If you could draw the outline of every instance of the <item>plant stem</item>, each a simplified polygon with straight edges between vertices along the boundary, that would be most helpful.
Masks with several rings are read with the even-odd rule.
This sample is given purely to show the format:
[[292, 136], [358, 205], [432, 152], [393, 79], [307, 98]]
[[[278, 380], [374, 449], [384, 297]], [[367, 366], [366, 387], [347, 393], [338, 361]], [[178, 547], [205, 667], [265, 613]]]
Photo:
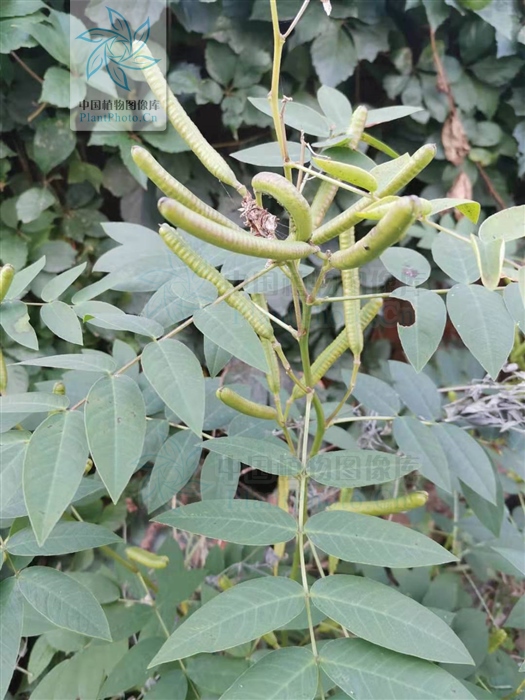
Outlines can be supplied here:
[[336, 408], [329, 417], [326, 421], [326, 427], [330, 427], [337, 415], [343, 407], [348, 399], [351, 395], [355, 387], [356, 382], [360, 365], [360, 357], [354, 355], [354, 361], [351, 378], [349, 384], [348, 388], [343, 397]]
[[279, 89], [281, 66], [283, 49], [286, 39], [281, 33], [279, 27], [279, 21], [277, 5], [277, 0], [270, 0], [270, 5], [273, 33], [274, 47], [272, 77], [270, 96], [271, 109], [274, 126], [284, 165], [285, 176], [291, 181], [291, 169], [289, 165], [289, 157], [286, 139], [286, 133], [279, 107]]

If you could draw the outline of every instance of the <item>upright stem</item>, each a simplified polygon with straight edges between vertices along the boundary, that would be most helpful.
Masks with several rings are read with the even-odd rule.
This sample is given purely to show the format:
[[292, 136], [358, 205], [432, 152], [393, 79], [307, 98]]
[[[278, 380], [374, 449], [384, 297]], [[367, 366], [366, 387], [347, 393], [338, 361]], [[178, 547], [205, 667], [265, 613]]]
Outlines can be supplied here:
[[286, 40], [280, 31], [277, 4], [277, 0], [270, 0], [270, 5], [273, 31], [274, 47], [272, 78], [270, 96], [270, 100], [273, 120], [277, 138], [283, 159], [285, 175], [288, 180], [292, 181], [292, 172], [289, 162], [289, 157], [286, 139], [286, 134], [279, 106], [279, 88], [283, 48]]

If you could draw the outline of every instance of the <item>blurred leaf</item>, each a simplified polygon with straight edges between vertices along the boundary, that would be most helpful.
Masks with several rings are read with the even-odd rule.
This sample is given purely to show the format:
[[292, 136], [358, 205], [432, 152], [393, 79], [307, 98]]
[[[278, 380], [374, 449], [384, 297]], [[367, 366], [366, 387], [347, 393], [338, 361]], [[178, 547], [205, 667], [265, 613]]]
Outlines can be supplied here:
[[0, 648], [0, 697], [6, 697], [11, 679], [16, 666], [21, 638], [23, 613], [22, 606], [22, 600], [14, 578], [8, 578], [0, 582], [0, 637], [2, 641]]
[[120, 660], [113, 669], [104, 683], [100, 691], [99, 697], [103, 698], [115, 696], [133, 688], [142, 688], [149, 677], [153, 673], [148, 671], [148, 665], [163, 643], [161, 638], [151, 637], [153, 638], [142, 639], [130, 649]]
[[321, 82], [330, 87], [335, 87], [353, 74], [358, 62], [357, 53], [352, 39], [345, 30], [343, 25], [332, 21], [321, 34], [315, 38], [311, 49], [313, 65]]
[[440, 443], [437, 439], [431, 427], [425, 425], [414, 417], [403, 417], [394, 419], [393, 426], [393, 434], [400, 450], [408, 456], [415, 458], [420, 462], [419, 471], [428, 479], [447, 492], [451, 492], [452, 487], [447, 457]]
[[509, 313], [514, 320], [518, 325], [523, 334], [525, 331], [525, 303], [520, 293], [519, 283], [513, 283], [506, 286], [503, 293], [504, 302]]
[[48, 173], [55, 167], [67, 159], [74, 149], [76, 145], [76, 140], [75, 133], [71, 130], [68, 119], [62, 117], [60, 118], [48, 119], [38, 122], [34, 140], [34, 157], [35, 161], [44, 174]]
[[441, 414], [441, 406], [442, 400], [437, 388], [430, 378], [424, 374], [419, 374], [408, 364], [390, 360], [388, 364], [391, 375], [394, 382], [394, 388], [403, 402], [411, 411], [421, 418], [428, 420], [433, 420], [439, 418]]
[[22, 193], [16, 202], [16, 210], [18, 218], [22, 223], [27, 223], [37, 220], [40, 214], [55, 203], [55, 197], [49, 189], [34, 187]]

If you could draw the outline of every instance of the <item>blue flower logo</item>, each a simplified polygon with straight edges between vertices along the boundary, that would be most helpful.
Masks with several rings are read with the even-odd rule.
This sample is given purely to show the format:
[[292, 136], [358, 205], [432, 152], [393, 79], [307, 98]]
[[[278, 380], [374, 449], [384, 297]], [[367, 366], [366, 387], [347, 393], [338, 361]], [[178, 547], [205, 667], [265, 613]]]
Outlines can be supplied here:
[[[97, 45], [88, 58], [86, 69], [86, 76], [88, 80], [104, 66], [113, 82], [126, 91], [130, 91], [128, 80], [125, 70], [140, 70], [152, 66], [161, 60], [140, 53], [145, 46], [150, 34], [150, 23], [149, 18], [132, 34], [129, 23], [121, 13], [106, 6], [111, 29], [96, 27], [87, 30], [75, 38]], [[141, 42], [139, 48], [133, 53], [133, 41]]]

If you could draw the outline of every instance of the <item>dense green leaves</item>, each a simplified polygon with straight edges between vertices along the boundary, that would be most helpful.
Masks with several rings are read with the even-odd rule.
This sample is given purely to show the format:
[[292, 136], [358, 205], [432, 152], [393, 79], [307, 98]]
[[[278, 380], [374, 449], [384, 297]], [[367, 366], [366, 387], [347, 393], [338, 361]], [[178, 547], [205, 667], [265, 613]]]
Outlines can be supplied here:
[[454, 663], [472, 663], [472, 659], [464, 646], [447, 624], [423, 606], [389, 587], [375, 581], [356, 576], [334, 575], [316, 581], [312, 588], [311, 594], [314, 604], [329, 617], [340, 623], [355, 635], [380, 646], [402, 653], [434, 661]]
[[321, 648], [321, 667], [334, 682], [344, 691], [359, 700], [375, 700], [386, 697], [396, 700], [405, 700], [416, 697], [422, 700], [474, 700], [474, 696], [458, 680], [438, 666], [425, 661], [389, 651], [359, 639], [341, 639], [331, 641]]
[[309, 650], [297, 647], [279, 649], [268, 654], [241, 675], [221, 697], [221, 700], [244, 700], [248, 697], [252, 700], [314, 700], [318, 683], [318, 673], [314, 657]]
[[83, 418], [79, 412], [70, 411], [57, 413], [48, 417], [33, 433], [26, 452], [23, 471], [23, 485], [25, 502], [32, 527], [39, 545], [43, 545], [64, 511], [70, 504], [79, 486], [89, 454]]
[[415, 531], [397, 524], [372, 516], [342, 511], [326, 511], [312, 516], [306, 523], [305, 532], [314, 544], [327, 553], [339, 558], [356, 563], [403, 568], [431, 565], [454, 561], [455, 557], [431, 539]]
[[120, 375], [101, 378], [91, 389], [86, 400], [85, 415], [86, 432], [90, 450], [98, 472], [112, 499], [116, 503], [134, 471], [137, 467], [142, 453], [146, 429], [146, 412], [143, 397], [137, 385], [130, 377]]
[[272, 544], [292, 539], [296, 533], [295, 519], [280, 508], [261, 501], [235, 500], [211, 500], [180, 507], [163, 514], [155, 520], [176, 528], [211, 537], [241, 544], [258, 545]]
[[154, 666], [190, 656], [197, 653], [218, 651], [250, 641], [288, 622], [300, 613], [304, 607], [304, 591], [297, 582], [279, 577], [266, 577], [241, 583], [210, 600], [180, 625], [163, 646], [150, 665]]
[[177, 340], [170, 339], [147, 345], [143, 352], [142, 359], [142, 364], [145, 375], [155, 391], [168, 407], [186, 423], [197, 436], [201, 434], [204, 418], [204, 380], [201, 367], [195, 356], [187, 347]]
[[66, 574], [48, 567], [35, 566], [23, 570], [18, 577], [18, 586], [20, 591], [29, 604], [40, 614], [55, 625], [78, 633], [97, 638], [106, 639], [111, 639], [109, 628], [103, 611], [99, 604], [89, 590]]

